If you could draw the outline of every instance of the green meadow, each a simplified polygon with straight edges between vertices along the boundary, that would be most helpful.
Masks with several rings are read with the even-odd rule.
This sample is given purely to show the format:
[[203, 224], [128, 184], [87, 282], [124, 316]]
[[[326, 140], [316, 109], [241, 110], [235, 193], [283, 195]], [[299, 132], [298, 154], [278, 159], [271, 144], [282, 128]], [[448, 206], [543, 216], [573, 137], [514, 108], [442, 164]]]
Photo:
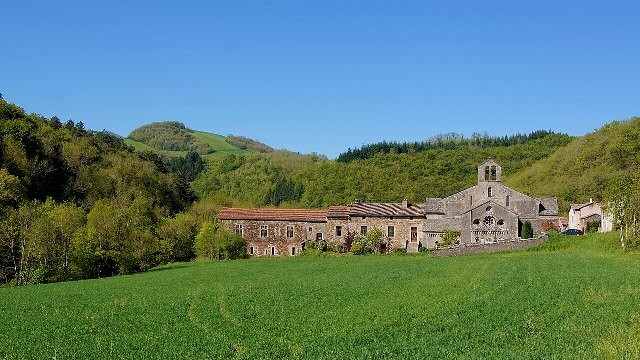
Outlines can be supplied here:
[[578, 237], [553, 236], [546, 244], [529, 251], [445, 258], [409, 255], [303, 257], [181, 263], [130, 276], [0, 289], [0, 358], [110, 359], [197, 358], [251, 359], [454, 358], [640, 358], [640, 255], [618, 250], [616, 233]]

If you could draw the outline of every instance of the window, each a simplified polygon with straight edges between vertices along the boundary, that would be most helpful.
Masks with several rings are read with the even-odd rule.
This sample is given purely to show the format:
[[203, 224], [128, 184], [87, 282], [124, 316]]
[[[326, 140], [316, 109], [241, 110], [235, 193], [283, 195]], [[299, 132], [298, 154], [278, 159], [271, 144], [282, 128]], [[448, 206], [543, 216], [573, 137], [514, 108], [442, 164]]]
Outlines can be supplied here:
[[236, 224], [235, 227], [235, 231], [238, 235], [243, 236], [243, 225], [239, 224]]
[[323, 239], [323, 233], [317, 233], [316, 236], [316, 241], [322, 241]]
[[501, 226], [504, 225], [504, 221], [505, 220], [501, 219], [497, 221], [497, 224]]
[[294, 227], [291, 225], [287, 225], [286, 230], [286, 237], [288, 238], [292, 238], [294, 235]]
[[335, 236], [339, 237], [342, 236], [342, 226], [336, 226], [335, 229]]
[[483, 222], [485, 226], [493, 226], [495, 222], [495, 218], [492, 216], [486, 216]]
[[294, 256], [295, 256], [296, 252], [296, 248], [294, 247], [292, 247], [291, 250], [291, 255]]
[[312, 230], [312, 227], [308, 227], [308, 231], [311, 232], [312, 232], [313, 228]]
[[267, 237], [268, 231], [268, 226], [266, 225], [261, 225], [260, 228], [260, 236], [263, 237]]
[[254, 248], [252, 245], [250, 248], [249, 254], [250, 252], [250, 255], [254, 255]]
[[387, 236], [390, 237], [394, 237], [395, 235], [395, 231], [394, 226], [388, 226], [387, 231]]
[[362, 235], [366, 235], [367, 231], [367, 226], [361, 226], [360, 229], [360, 234]]
[[506, 206], [509, 207], [510, 205], [510, 195], [507, 195], [506, 198]]
[[492, 188], [490, 187], [489, 186], [487, 191], [488, 197], [492, 197]]
[[275, 247], [272, 246], [271, 249], [271, 255], [275, 255]]

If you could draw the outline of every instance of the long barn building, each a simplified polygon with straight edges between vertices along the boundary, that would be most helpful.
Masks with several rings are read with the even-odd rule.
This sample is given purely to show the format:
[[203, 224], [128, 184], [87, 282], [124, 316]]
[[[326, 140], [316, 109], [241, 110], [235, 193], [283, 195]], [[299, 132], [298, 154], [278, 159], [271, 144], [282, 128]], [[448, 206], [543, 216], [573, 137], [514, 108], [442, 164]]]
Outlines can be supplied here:
[[558, 207], [556, 198], [532, 198], [502, 184], [502, 168], [491, 159], [478, 167], [478, 184], [445, 198], [429, 198], [422, 204], [412, 204], [406, 199], [400, 203], [373, 203], [355, 202], [346, 206], [332, 206], [325, 210], [291, 209], [259, 209], [223, 208], [217, 218], [231, 230], [241, 235], [247, 240], [247, 251], [250, 256], [265, 256], [298, 255], [308, 240], [338, 242], [342, 243], [346, 234], [352, 232], [363, 234], [374, 228], [382, 229], [384, 236], [390, 240], [393, 248], [406, 248], [408, 252], [417, 252], [419, 247], [434, 248], [446, 230], [459, 231], [461, 244], [484, 243], [519, 238], [523, 222], [529, 221], [535, 231], [539, 231], [545, 223], [556, 224], [558, 220]]

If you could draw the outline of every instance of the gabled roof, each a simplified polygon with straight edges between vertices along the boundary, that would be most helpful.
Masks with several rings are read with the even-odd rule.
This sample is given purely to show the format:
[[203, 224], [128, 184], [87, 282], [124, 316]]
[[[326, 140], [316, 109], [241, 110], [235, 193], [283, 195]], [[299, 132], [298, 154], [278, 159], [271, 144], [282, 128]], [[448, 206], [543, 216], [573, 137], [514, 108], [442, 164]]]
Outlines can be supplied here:
[[558, 209], [559, 211], [557, 200], [556, 198], [541, 198], [537, 200], [539, 200], [541, 205], [543, 208], [539, 213], [539, 215], [558, 215]]
[[338, 218], [345, 219], [349, 217], [349, 207], [347, 206], [330, 206], [328, 210], [327, 217], [330, 218]]
[[276, 221], [295, 221], [318, 222], [327, 222], [327, 210], [293, 209], [268, 209], [246, 208], [223, 208], [218, 214], [218, 218], [222, 220], [253, 220]]
[[442, 205], [442, 199], [438, 198], [427, 198], [426, 201], [425, 209], [425, 213], [434, 214], [440, 214], [444, 213], [444, 211]]
[[420, 206], [413, 204], [409, 204], [405, 207], [402, 203], [361, 203], [357, 202], [349, 205], [349, 216], [390, 217], [424, 217], [424, 209]]
[[571, 204], [571, 210], [575, 210], [574, 211], [580, 210], [585, 207], [592, 205], [596, 205], [598, 204], [592, 201], [587, 203], [581, 204]]
[[430, 219], [424, 222], [423, 231], [428, 232], [433, 232], [440, 233], [446, 230], [452, 230], [461, 231], [462, 220], [458, 218], [443, 218], [439, 219]]
[[518, 216], [518, 214], [506, 207], [493, 201], [489, 200], [478, 205], [473, 206], [463, 213], [464, 214], [471, 212], [476, 209], [487, 206], [488, 205], [502, 209], [516, 216]]

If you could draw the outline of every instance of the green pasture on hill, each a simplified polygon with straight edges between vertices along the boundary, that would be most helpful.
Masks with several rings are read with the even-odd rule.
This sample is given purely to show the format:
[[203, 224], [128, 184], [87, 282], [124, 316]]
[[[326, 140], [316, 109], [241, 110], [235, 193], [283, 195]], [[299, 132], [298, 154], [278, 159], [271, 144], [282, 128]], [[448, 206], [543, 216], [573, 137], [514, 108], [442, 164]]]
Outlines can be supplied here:
[[[192, 131], [190, 132], [196, 140], [208, 144], [215, 152], [207, 155], [203, 155], [204, 158], [232, 154], [245, 154], [246, 151], [238, 148], [226, 142], [225, 137], [220, 135], [198, 131]], [[123, 141], [128, 145], [139, 151], [152, 151], [167, 156], [183, 156], [187, 154], [187, 151], [173, 151], [156, 149], [146, 144], [126, 137]]]
[[618, 250], [614, 234], [579, 237], [556, 236], [536, 250], [449, 258], [433, 258], [423, 255], [304, 257], [213, 262], [179, 263], [138, 275], [64, 283], [0, 289], [0, 358], [114, 359], [185, 358], [257, 359], [448, 358], [640, 358], [640, 256]]

